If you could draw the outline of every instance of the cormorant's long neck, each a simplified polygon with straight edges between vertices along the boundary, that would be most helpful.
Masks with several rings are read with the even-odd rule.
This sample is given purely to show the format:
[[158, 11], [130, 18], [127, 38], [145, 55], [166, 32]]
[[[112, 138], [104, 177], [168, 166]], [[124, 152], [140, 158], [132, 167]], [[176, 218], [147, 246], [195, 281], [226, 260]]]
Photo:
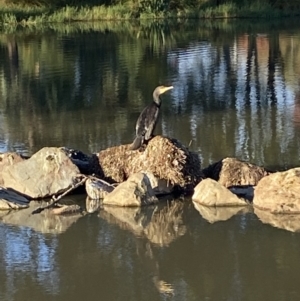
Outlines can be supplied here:
[[157, 107], [160, 107], [161, 105], [161, 100], [159, 96], [160, 95], [155, 95], [154, 93], [153, 98], [153, 100]]

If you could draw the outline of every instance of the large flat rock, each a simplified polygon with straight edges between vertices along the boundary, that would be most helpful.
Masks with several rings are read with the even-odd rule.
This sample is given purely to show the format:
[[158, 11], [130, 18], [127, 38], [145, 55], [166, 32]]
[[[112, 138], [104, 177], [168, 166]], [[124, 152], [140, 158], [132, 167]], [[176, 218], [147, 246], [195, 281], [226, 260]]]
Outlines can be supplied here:
[[195, 188], [194, 193], [192, 197], [192, 200], [197, 203], [207, 206], [245, 206], [248, 204], [244, 200], [240, 199], [228, 189], [216, 181], [208, 178], [201, 181]]
[[110, 205], [125, 207], [137, 207], [141, 206], [154, 204], [158, 202], [158, 200], [153, 190], [149, 179], [146, 174], [142, 173], [137, 173], [132, 175], [124, 182], [120, 184], [111, 192], [105, 196], [103, 200], [103, 204]]
[[36, 199], [48, 197], [60, 193], [71, 186], [76, 175], [80, 173], [78, 168], [65, 153], [62, 149], [53, 147], [45, 147], [33, 155], [32, 157], [27, 160], [5, 167], [2, 173], [3, 181], [5, 187], [14, 189], [16, 191], [32, 199]]
[[267, 210], [273, 213], [281, 213], [290, 214], [294, 213], [300, 214], [300, 168], [294, 168], [287, 171], [274, 173], [260, 180], [257, 186], [254, 191], [253, 205], [258, 208], [263, 210]]

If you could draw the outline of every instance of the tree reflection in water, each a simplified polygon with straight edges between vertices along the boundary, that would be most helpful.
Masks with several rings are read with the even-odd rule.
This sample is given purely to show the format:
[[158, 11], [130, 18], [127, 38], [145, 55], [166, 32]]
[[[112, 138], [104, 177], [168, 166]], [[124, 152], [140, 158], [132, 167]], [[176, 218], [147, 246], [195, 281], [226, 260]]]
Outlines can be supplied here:
[[175, 137], [187, 145], [193, 139], [192, 148], [200, 153], [204, 165], [228, 156], [238, 157], [260, 165], [285, 167], [295, 164], [299, 156], [299, 128], [295, 127], [293, 115], [298, 109], [295, 95], [299, 94], [300, 56], [298, 23], [289, 22], [258, 24], [234, 21], [230, 22], [202, 22], [198, 24], [181, 22], [173, 24], [161, 21], [149, 24], [111, 23], [92, 24], [90, 28], [85, 24], [54, 28], [45, 33], [41, 31], [26, 31], [0, 35], [0, 76], [1, 116], [0, 145], [3, 150], [18, 150], [31, 154], [46, 145], [64, 145], [91, 152], [132, 140], [136, 118], [151, 96], [153, 88], [160, 83], [172, 83], [175, 88], [165, 100], [170, 104], [162, 107], [162, 120], [156, 130], [168, 136]]

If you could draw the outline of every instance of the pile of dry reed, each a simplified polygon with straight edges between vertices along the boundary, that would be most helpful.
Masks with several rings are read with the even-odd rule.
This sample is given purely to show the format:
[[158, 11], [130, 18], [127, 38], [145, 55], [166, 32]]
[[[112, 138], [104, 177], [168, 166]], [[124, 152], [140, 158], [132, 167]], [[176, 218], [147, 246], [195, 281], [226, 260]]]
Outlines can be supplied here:
[[200, 160], [198, 156], [190, 151], [177, 140], [159, 136], [157, 136], [150, 140], [148, 144], [139, 150], [132, 151], [129, 149], [130, 145], [123, 145], [110, 148], [100, 151], [97, 155], [106, 180], [113, 182], [123, 182], [133, 173], [144, 171], [152, 172], [156, 176], [161, 179], [165, 179], [175, 186], [177, 185], [183, 188], [193, 187], [200, 181], [202, 177]]

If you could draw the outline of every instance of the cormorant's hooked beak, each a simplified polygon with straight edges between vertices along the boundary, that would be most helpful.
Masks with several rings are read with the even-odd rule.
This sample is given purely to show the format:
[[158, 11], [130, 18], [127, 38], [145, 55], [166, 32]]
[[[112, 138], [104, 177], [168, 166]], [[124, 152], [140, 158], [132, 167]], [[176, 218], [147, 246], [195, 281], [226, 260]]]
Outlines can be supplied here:
[[169, 87], [164, 86], [163, 85], [160, 89], [159, 93], [162, 94], [169, 90], [170, 90], [174, 88], [173, 86], [167, 86]]

